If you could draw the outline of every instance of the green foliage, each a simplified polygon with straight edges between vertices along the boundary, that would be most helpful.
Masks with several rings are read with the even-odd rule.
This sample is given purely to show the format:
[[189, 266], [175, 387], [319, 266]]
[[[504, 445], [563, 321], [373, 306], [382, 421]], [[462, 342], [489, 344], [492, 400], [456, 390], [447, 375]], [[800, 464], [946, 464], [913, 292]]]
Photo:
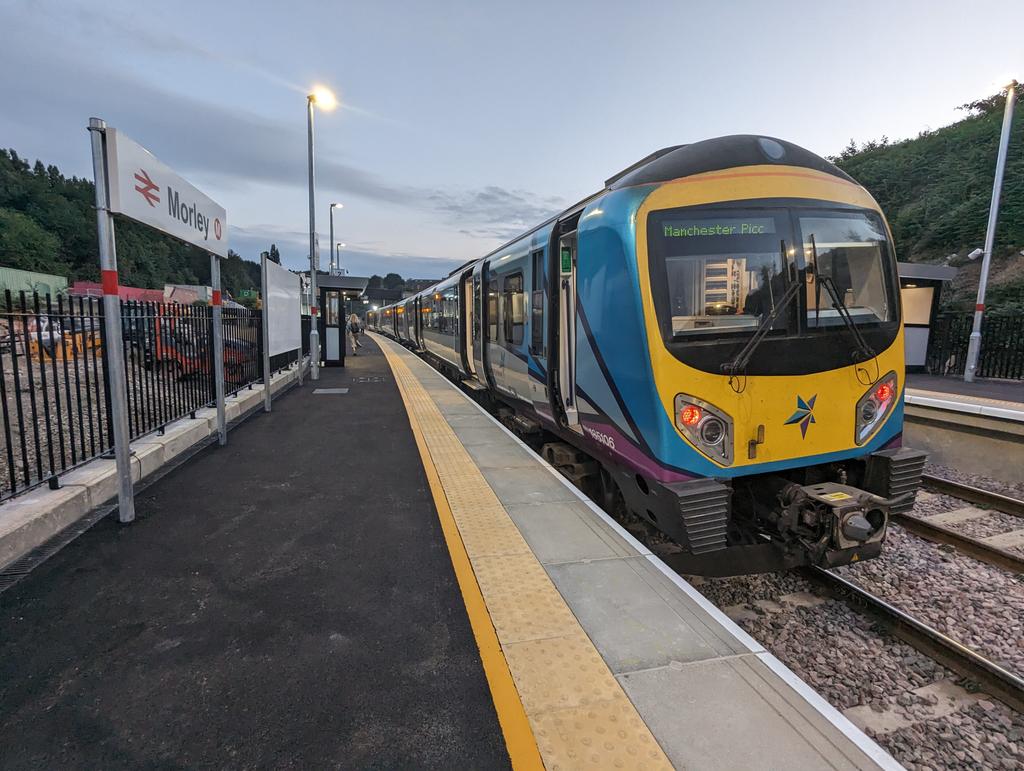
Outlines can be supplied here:
[[989, 287], [986, 292], [986, 308], [993, 312], [1012, 315], [1018, 315], [1024, 312], [1024, 278], [1016, 278]]
[[[93, 183], [89, 180], [63, 176], [55, 165], [45, 166], [40, 160], [31, 166], [14, 151], [0, 149], [0, 265], [64, 275], [71, 280], [99, 280], [99, 272]], [[164, 284], [208, 284], [210, 259], [207, 253], [133, 222], [118, 218], [116, 225], [116, 240], [121, 284], [146, 288], [162, 288]], [[231, 294], [260, 286], [260, 266], [231, 253], [222, 263], [222, 287]]]
[[[885, 138], [858, 146], [853, 140], [838, 156], [830, 159], [870, 191], [885, 213], [892, 230], [898, 258], [902, 261], [921, 262], [947, 261], [961, 270], [955, 281], [942, 295], [945, 308], [973, 308], [977, 287], [977, 269], [966, 260], [966, 254], [984, 243], [1006, 94], [1002, 93], [960, 106], [969, 116], [939, 130], [922, 132], [917, 138], [891, 143]], [[1024, 278], [1020, 278], [1021, 248], [1024, 244], [1024, 110], [1018, 109], [1012, 122], [986, 306], [997, 313], [1024, 309]]]
[[383, 288], [388, 289], [404, 288], [404, 280], [398, 273], [389, 273], [382, 279]]
[[276, 245], [272, 243], [270, 248], [269, 253], [268, 259], [280, 265], [281, 263], [281, 257]]
[[[886, 138], [857, 147], [854, 142], [833, 160], [874, 195], [889, 220], [900, 260], [918, 261], [936, 259], [983, 245], [1005, 98], [998, 95], [963, 106], [972, 115], [940, 130], [922, 132], [917, 138], [890, 144]], [[1012, 124], [996, 241], [1000, 248], [1024, 246], [1024, 111], [1018, 111]]]
[[57, 254], [60, 248], [60, 240], [37, 224], [33, 219], [13, 210], [0, 208], [0, 262], [3, 266], [32, 271], [62, 275], [67, 275], [65, 266], [58, 261]]

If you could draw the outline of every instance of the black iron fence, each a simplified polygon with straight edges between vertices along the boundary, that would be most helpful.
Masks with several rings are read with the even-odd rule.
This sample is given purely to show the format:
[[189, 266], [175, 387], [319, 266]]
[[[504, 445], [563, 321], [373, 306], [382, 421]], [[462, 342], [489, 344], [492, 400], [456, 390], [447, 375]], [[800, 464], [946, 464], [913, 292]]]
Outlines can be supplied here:
[[0, 319], [0, 395], [5, 443], [0, 483], [0, 499], [29, 488], [100, 455], [112, 446], [103, 354], [103, 314], [101, 301], [94, 298], [58, 298], [5, 291]]
[[[982, 326], [982, 343], [976, 375], [983, 378], [1024, 379], [1024, 315], [1005, 315], [985, 314]], [[931, 327], [926, 365], [928, 373], [944, 375], [964, 375], [968, 346], [973, 324], [973, 313], [938, 314]]]
[[[13, 296], [7, 291], [0, 312], [0, 402], [2, 406], [4, 448], [0, 470], [0, 500], [48, 481], [55, 485], [58, 475], [112, 449], [102, 300], [98, 298], [71, 298], [21, 294]], [[212, 307], [127, 301], [121, 303], [128, 416], [130, 437], [136, 439], [215, 402]], [[223, 308], [225, 391], [232, 393], [262, 380], [261, 312], [235, 308]]]
[[262, 321], [261, 312], [240, 308], [222, 308], [222, 325], [224, 332], [224, 363], [226, 390], [228, 394], [236, 392], [261, 380], [263, 376], [262, 369], [263, 356], [262, 345]]

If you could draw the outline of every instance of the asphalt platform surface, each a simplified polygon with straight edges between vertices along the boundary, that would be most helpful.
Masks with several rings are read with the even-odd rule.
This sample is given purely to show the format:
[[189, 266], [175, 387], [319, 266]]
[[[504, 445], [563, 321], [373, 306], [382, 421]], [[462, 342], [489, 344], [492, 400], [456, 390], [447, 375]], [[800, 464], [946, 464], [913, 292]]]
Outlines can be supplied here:
[[1013, 402], [1024, 403], [1024, 382], [992, 379], [977, 379], [971, 383], [965, 383], [962, 377], [907, 373], [907, 386], [917, 389]]
[[349, 388], [349, 393], [314, 395], [310, 381], [276, 400], [272, 415], [256, 414], [230, 433], [228, 447], [205, 450], [137, 496], [137, 522], [126, 527], [105, 519], [0, 596], [0, 768], [502, 768], [510, 763], [403, 403], [380, 348], [364, 338], [365, 348], [343, 368], [325, 369], [317, 388]]

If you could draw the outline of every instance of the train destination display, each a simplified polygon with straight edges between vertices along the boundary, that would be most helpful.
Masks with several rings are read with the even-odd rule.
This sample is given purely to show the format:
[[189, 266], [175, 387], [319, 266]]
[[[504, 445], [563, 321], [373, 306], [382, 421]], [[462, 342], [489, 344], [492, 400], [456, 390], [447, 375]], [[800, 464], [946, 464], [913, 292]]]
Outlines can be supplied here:
[[775, 233], [775, 223], [773, 218], [722, 218], [718, 219], [690, 220], [675, 220], [662, 222], [662, 235], [667, 238], [680, 238], [749, 235], [762, 235]]

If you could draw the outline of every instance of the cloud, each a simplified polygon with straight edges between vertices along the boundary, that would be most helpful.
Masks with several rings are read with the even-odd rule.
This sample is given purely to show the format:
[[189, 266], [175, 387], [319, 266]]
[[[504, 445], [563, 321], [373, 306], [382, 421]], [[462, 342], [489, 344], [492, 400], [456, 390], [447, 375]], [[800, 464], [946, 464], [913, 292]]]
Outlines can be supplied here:
[[[88, 174], [85, 123], [89, 115], [100, 115], [155, 150], [164, 162], [205, 185], [211, 181], [238, 201], [256, 184], [273, 188], [304, 189], [306, 185], [306, 140], [304, 122], [276, 120], [230, 104], [202, 97], [203, 92], [159, 87], [143, 81], [130, 67], [104, 66], [85, 54], [82, 42], [112, 19], [80, 8], [58, 25], [54, 14], [34, 16], [34, 6], [25, 5], [22, 33], [16, 33], [11, 24], [0, 37], [0, 91], [5, 97], [0, 126], [12, 126], [36, 148], [54, 148], [45, 158], [72, 173]], [[561, 199], [498, 186], [469, 189], [415, 186], [387, 180], [369, 170], [342, 161], [322, 150], [316, 161], [319, 188], [432, 213], [434, 219], [456, 233], [490, 241], [504, 241], [545, 220], [564, 205]], [[113, 32], [135, 42], [131, 45], [157, 46], [157, 53], [199, 59], [206, 67], [218, 61], [267, 75], [257, 65], [233, 59], [171, 34], [152, 33], [128, 21], [118, 23]], [[237, 222], [245, 219], [245, 205], [231, 207]], [[307, 252], [305, 236], [297, 240], [299, 255]], [[280, 79], [268, 78], [276, 85], [291, 86]], [[166, 60], [167, 72], [176, 71]]]
[[471, 223], [473, 227], [460, 228], [461, 233], [476, 237], [508, 239], [544, 221], [565, 208], [565, 200], [558, 197], [539, 197], [527, 191], [511, 190], [498, 186], [488, 186], [478, 190], [455, 193], [437, 190], [428, 197], [434, 208], [446, 215], [447, 221], [453, 224]]
[[[339, 258], [339, 265], [353, 275], [369, 276], [375, 273], [382, 275], [394, 271], [407, 278], [442, 278], [466, 261], [444, 257], [414, 254], [369, 248], [365, 245], [353, 244], [342, 251]], [[308, 232], [290, 230], [272, 225], [259, 225], [243, 227], [231, 227], [230, 238], [231, 248], [248, 259], [258, 260], [260, 252], [268, 250], [271, 243], [276, 243], [283, 256], [283, 262], [286, 267], [296, 270], [308, 269]], [[326, 269], [329, 262], [328, 252], [324, 247], [321, 256], [321, 269]]]

